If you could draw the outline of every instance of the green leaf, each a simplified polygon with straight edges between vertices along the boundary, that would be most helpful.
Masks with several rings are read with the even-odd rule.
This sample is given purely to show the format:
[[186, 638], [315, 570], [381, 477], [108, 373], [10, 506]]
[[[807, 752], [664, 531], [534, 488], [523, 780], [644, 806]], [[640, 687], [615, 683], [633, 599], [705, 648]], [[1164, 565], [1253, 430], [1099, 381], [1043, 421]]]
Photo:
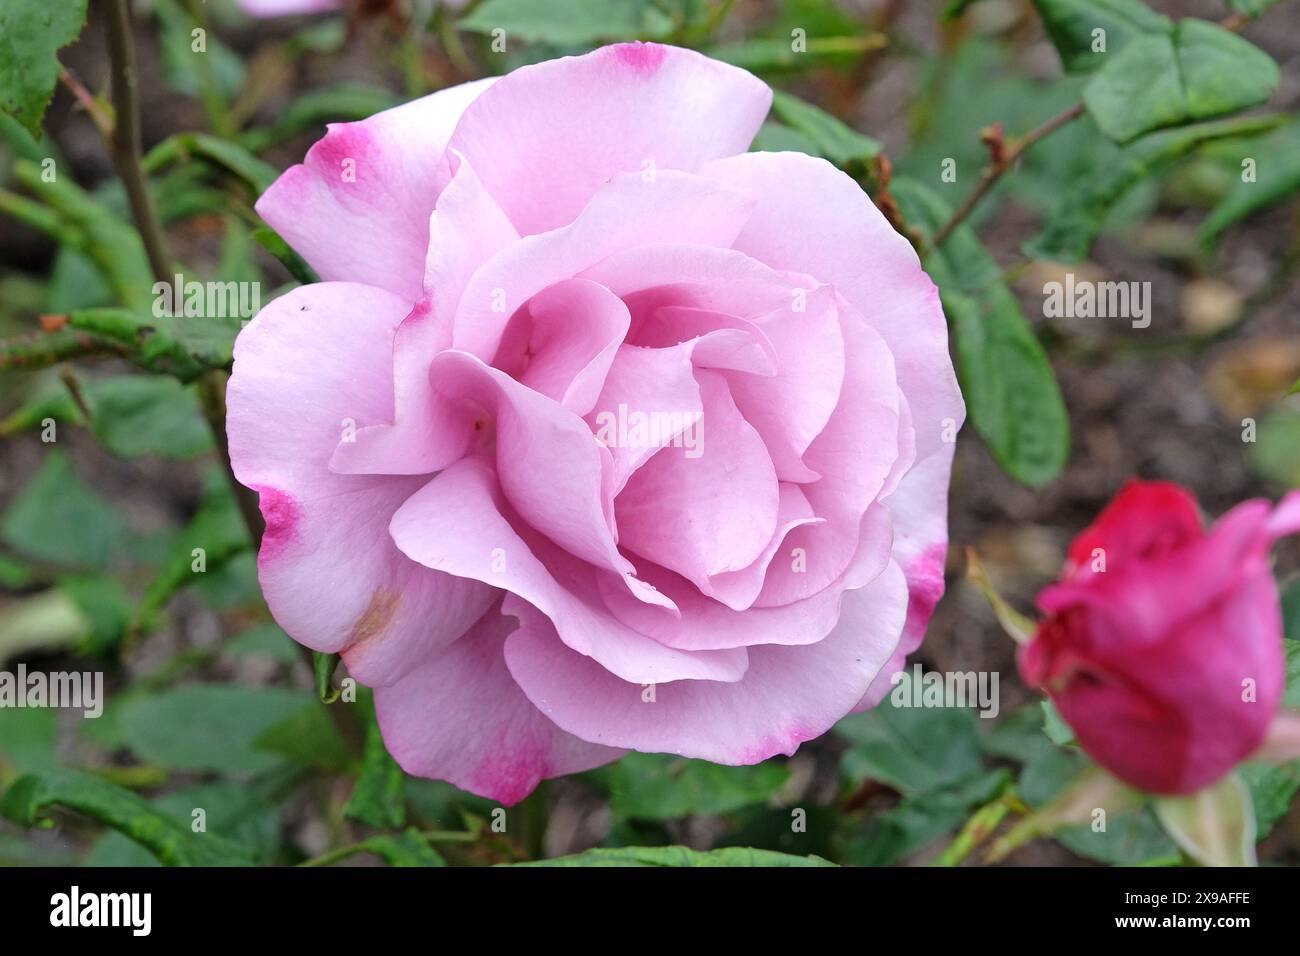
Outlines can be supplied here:
[[[204, 419], [194, 392], [172, 378], [153, 376], [125, 375], [80, 379], [82, 394], [93, 415], [89, 426], [108, 451], [122, 458], [149, 456], [172, 459], [189, 459], [212, 449], [211, 431]], [[47, 417], [62, 422], [85, 424], [83, 414], [61, 383], [57, 390], [41, 395], [12, 413], [0, 425], [0, 434], [10, 434], [26, 429], [42, 428]]]
[[822, 156], [821, 151], [817, 143], [806, 134], [777, 122], [769, 121], [763, 123], [751, 144], [750, 151], [771, 152], [793, 151], [815, 156]]
[[122, 520], [111, 506], [77, 478], [69, 457], [61, 449], [49, 451], [39, 470], [10, 504], [0, 521], [0, 537], [16, 551], [35, 560], [67, 567], [103, 568], [107, 564], [124, 530]]
[[1279, 81], [1279, 70], [1273, 59], [1252, 44], [1229, 31], [1205, 21], [1189, 19], [1179, 22], [1171, 33], [1148, 34], [1134, 38], [1098, 72], [1083, 90], [1083, 101], [1103, 132], [1118, 143], [1126, 143], [1151, 130], [1219, 116], [1266, 102]]
[[1251, 794], [1256, 824], [1256, 841], [1261, 840], [1268, 835], [1273, 826], [1287, 814], [1296, 793], [1300, 788], [1300, 761], [1292, 761], [1279, 765], [1248, 763], [1239, 767], [1238, 772]]
[[900, 706], [895, 700], [911, 702], [916, 696], [924, 700], [923, 689], [913, 688], [913, 674], [904, 672], [893, 693], [871, 711], [846, 717], [834, 729], [851, 744], [842, 759], [842, 772], [854, 781], [870, 778], [887, 784], [907, 796], [932, 792], [959, 784], [983, 771], [974, 712], [947, 700], [920, 707]]
[[316, 691], [319, 699], [322, 703], [331, 704], [337, 701], [340, 691], [332, 685], [333, 675], [340, 661], [340, 655], [336, 653], [327, 654], [317, 651], [312, 651]]
[[331, 772], [344, 772], [352, 765], [352, 758], [347, 746], [322, 703], [313, 701], [303, 706], [295, 713], [266, 729], [252, 742], [255, 749], [279, 755], [304, 766]]
[[352, 856], [364, 853], [372, 853], [382, 858], [390, 865], [396, 867], [442, 867], [446, 865], [443, 859], [417, 830], [409, 829], [399, 834], [382, 834], [373, 836], [362, 842], [324, 855], [320, 860], [310, 861], [303, 865], [316, 866], [327, 865]]
[[0, 814], [21, 826], [32, 826], [51, 808], [60, 807], [83, 813], [124, 834], [147, 848], [165, 865], [196, 866], [240, 866], [253, 864], [252, 853], [214, 833], [193, 833], [189, 825], [163, 813], [135, 794], [92, 776], [68, 770], [49, 770], [20, 777], [5, 792], [0, 802]]
[[46, 181], [40, 166], [26, 160], [18, 160], [13, 169], [15, 178], [46, 207], [46, 219], [39, 226], [59, 242], [77, 249], [93, 261], [112, 288], [116, 301], [130, 309], [147, 312], [152, 308], [153, 276], [138, 232], [99, 201], [73, 183], [70, 176], [60, 175], [52, 182]]
[[[1300, 708], [1300, 639], [1288, 638], [1283, 641], [1285, 657], [1286, 675], [1286, 687], [1282, 702], [1283, 707], [1289, 709]], [[1300, 584], [1294, 582], [1284, 598], [1284, 607], [1286, 615], [1288, 634], [1300, 635], [1300, 594]], [[1286, 597], [1290, 598], [1289, 606]]]
[[[273, 862], [280, 848], [281, 813], [256, 787], [223, 782], [213, 782], [162, 794], [149, 802], [162, 813], [181, 821], [189, 821], [191, 832], [196, 822], [195, 810], [202, 810], [205, 832], [233, 841], [251, 853], [257, 863], [265, 865]], [[112, 830], [96, 842], [83, 861], [83, 865], [97, 867], [158, 866], [158, 861], [148, 851], [122, 834]]]
[[1206, 143], [1221, 139], [1259, 135], [1277, 127], [1277, 117], [1252, 117], [1217, 121], [1153, 134], [1132, 144], [1111, 160], [1068, 188], [1050, 214], [1040, 232], [1025, 244], [1024, 250], [1029, 256], [1067, 263], [1076, 263], [1085, 258], [1103, 227], [1113, 207], [1137, 184], [1162, 172], [1176, 161]]
[[826, 867], [836, 865], [817, 856], [794, 856], [759, 849], [731, 847], [702, 852], [679, 846], [652, 847], [596, 848], [572, 856], [508, 865], [538, 867], [727, 867]]
[[24, 563], [6, 555], [0, 553], [0, 589], [4, 589], [16, 591], [21, 590], [29, 586], [33, 580], [32, 572]]
[[197, 397], [192, 389], [169, 377], [131, 375], [92, 380], [85, 389], [85, 396], [93, 414], [91, 428], [110, 453], [124, 458], [151, 457], [182, 460], [193, 458], [213, 448], [211, 431], [202, 414]]
[[1283, 0], [1227, 0], [1227, 4], [1233, 11], [1243, 13], [1256, 18]]
[[71, 598], [87, 622], [82, 639], [83, 649], [90, 653], [100, 655], [107, 653], [121, 642], [126, 633], [133, 611], [131, 596], [117, 579], [101, 574], [87, 575], [69, 575], [60, 579], [59, 588]]
[[505, 30], [507, 41], [516, 37], [525, 41], [568, 46], [581, 46], [599, 41], [661, 39], [667, 37], [673, 28], [672, 19], [649, 0], [549, 0], [544, 5], [530, 0], [485, 0], [457, 23], [461, 30], [486, 34], [498, 29]]
[[416, 830], [407, 830], [400, 834], [392, 835], [377, 835], [365, 841], [365, 849], [379, 856], [393, 867], [444, 867], [446, 864], [444, 860]]
[[1184, 851], [1199, 863], [1209, 866], [1256, 866], [1255, 846], [1256, 832], [1253, 801], [1250, 792], [1236, 773], [1227, 776], [1212, 786], [1186, 797], [1160, 797], [1155, 801], [1156, 813], [1167, 832]]
[[252, 238], [262, 246], [284, 265], [294, 279], [303, 284], [312, 284], [320, 281], [320, 277], [310, 265], [281, 237], [268, 227], [259, 227], [252, 232]]
[[1300, 122], [1294, 121], [1252, 144], [1248, 157], [1254, 161], [1255, 178], [1250, 182], [1236, 176], [1232, 186], [1215, 207], [1200, 228], [1199, 237], [1203, 243], [1209, 244], [1219, 237], [1229, 226], [1258, 211], [1283, 202], [1300, 193]]
[[[58, 712], [53, 708], [7, 708], [0, 708], [0, 785], [18, 774], [52, 768], [58, 764], [56, 749]], [[0, 663], [5, 659], [0, 654]]]
[[184, 161], [192, 157], [199, 157], [212, 162], [245, 181], [256, 196], [260, 196], [281, 175], [276, 169], [239, 144], [216, 136], [200, 133], [177, 133], [167, 138], [152, 149], [144, 161], [146, 172], [156, 173], [175, 163]]
[[176, 591], [189, 584], [195, 583], [218, 571], [237, 555], [249, 550], [251, 543], [228, 480], [224, 473], [213, 471], [204, 475], [205, 488], [198, 511], [192, 520], [177, 536], [137, 611], [136, 622], [139, 626], [147, 625], [154, 614], [163, 607]]
[[[939, 287], [945, 309], [954, 332], [959, 376], [971, 419], [1001, 467], [1017, 480], [1038, 487], [1057, 477], [1069, 453], [1069, 420], [1055, 375], [1043, 349], [1002, 278], [1001, 270], [970, 227], [964, 224], [953, 231], [942, 248], [931, 252], [925, 259], [926, 268]], [[933, 234], [951, 216], [947, 205], [932, 192], [912, 180], [896, 179], [891, 188], [907, 220]]]
[[771, 111], [791, 128], [805, 137], [816, 147], [815, 155], [819, 155], [842, 167], [866, 164], [880, 152], [879, 142], [858, 132], [828, 113], [813, 105], [781, 91], [775, 91]]
[[16, 118], [35, 139], [41, 138], [41, 122], [61, 69], [57, 56], [58, 51], [78, 38], [86, 19], [86, 0], [63, 0], [53, 3], [42, 0], [5, 0], [4, 9], [0, 11], [0, 110]]
[[1090, 824], [1103, 812], [1109, 825], [1109, 818], [1141, 804], [1141, 795], [1097, 767], [1089, 767], [1044, 806], [1020, 821], [1003, 835], [991, 849], [990, 856], [995, 860], [1003, 858], [1014, 849], [1034, 838], [1053, 833], [1065, 827], [1078, 824]]
[[789, 779], [788, 768], [773, 762], [735, 767], [659, 754], [630, 753], [616, 763], [593, 773], [611, 793], [611, 809], [618, 817], [648, 820], [673, 820], [696, 814], [723, 814], [769, 800]]
[[712, 47], [704, 51], [708, 56], [753, 72], [766, 72], [809, 68], [815, 65], [840, 62], [849, 63], [868, 52], [882, 48], [888, 42], [884, 36], [873, 32], [849, 36], [820, 36], [807, 38], [804, 49], [796, 53], [789, 37], [757, 37]]
[[1274, 483], [1290, 488], [1300, 487], [1300, 411], [1283, 405], [1270, 412], [1259, 422], [1255, 441], [1247, 446], [1247, 460], [1252, 471]]
[[1041, 704], [1044, 721], [1043, 730], [1047, 737], [1058, 746], [1064, 746], [1075, 741], [1075, 735], [1073, 729], [1066, 723], [1054, 705], [1050, 700], [1043, 700]]
[[[1170, 33], [1175, 25], [1169, 19], [1155, 12], [1138, 0], [1034, 0], [1034, 4], [1066, 70], [1073, 73], [1090, 72], [1099, 68], [1134, 39], [1150, 33]], [[1093, 52], [1094, 30], [1105, 30], [1105, 52]]]
[[121, 730], [128, 747], [143, 760], [174, 770], [209, 770], [236, 773], [254, 773], [275, 767], [282, 761], [279, 755], [254, 748], [262, 734], [303, 710], [304, 700], [299, 690], [222, 684], [189, 684], [158, 694], [135, 696], [124, 705], [119, 718]]
[[368, 724], [361, 770], [356, 786], [344, 809], [344, 816], [378, 828], [394, 828], [404, 826], [406, 822], [405, 791], [405, 774], [388, 752], [377, 722], [372, 718]]
[[857, 866], [887, 866], [915, 853], [930, 843], [958, 828], [973, 809], [995, 799], [1009, 782], [1010, 773], [1004, 768], [975, 776], [953, 787], [923, 793], [906, 798], [895, 806], [871, 818], [862, 830], [845, 841], [843, 848], [844, 860]]
[[163, 64], [163, 74], [168, 85], [179, 92], [195, 97], [217, 97], [226, 102], [234, 98], [243, 86], [245, 73], [243, 59], [219, 40], [211, 29], [206, 31], [204, 51], [195, 50], [193, 32], [196, 25], [190, 13], [174, 0], [155, 0], [153, 7], [161, 26], [160, 42]]

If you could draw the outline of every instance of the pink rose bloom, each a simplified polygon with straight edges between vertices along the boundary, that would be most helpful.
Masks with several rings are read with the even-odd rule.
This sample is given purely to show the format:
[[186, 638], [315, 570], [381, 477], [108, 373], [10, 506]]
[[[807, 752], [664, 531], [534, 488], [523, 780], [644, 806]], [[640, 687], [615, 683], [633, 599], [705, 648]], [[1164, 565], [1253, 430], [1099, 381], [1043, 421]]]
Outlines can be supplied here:
[[1041, 593], [1037, 604], [1049, 615], [1019, 656], [1025, 681], [1046, 690], [1087, 753], [1120, 779], [1146, 792], [1187, 795], [1211, 784], [1259, 751], [1270, 735], [1295, 734], [1295, 724], [1278, 713], [1286, 680], [1280, 607], [1268, 553], [1274, 539], [1300, 530], [1300, 493], [1291, 494], [1276, 510], [1260, 499], [1238, 505], [1206, 532], [1194, 496], [1176, 484], [1130, 482], [1092, 525], [1073, 541], [1062, 580]]
[[[258, 18], [267, 18], [305, 15], [330, 11], [341, 11], [349, 8], [349, 0], [237, 0], [239, 6], [247, 15]], [[435, 5], [457, 10], [465, 6], [468, 0], [435, 0]]]
[[964, 417], [937, 292], [912, 251], [851, 178], [820, 158], [744, 151], [768, 112], [772, 92], [751, 74], [681, 48], [626, 43], [442, 91], [360, 122], [337, 125], [263, 195], [257, 209], [325, 279], [272, 301], [239, 336], [228, 396], [230, 450], [238, 480], [259, 492], [267, 526], [258, 562], [264, 594], [279, 624], [308, 648], [341, 653], [352, 675], [373, 688], [386, 745], [404, 768], [510, 804], [545, 778], [595, 767], [631, 748], [743, 765], [790, 752], [889, 691], [888, 675], [918, 643], [942, 587], [952, 435]]
[[238, 0], [239, 7], [250, 16], [258, 18], [267, 18], [304, 15], [335, 10], [343, 10], [346, 6], [346, 0]]

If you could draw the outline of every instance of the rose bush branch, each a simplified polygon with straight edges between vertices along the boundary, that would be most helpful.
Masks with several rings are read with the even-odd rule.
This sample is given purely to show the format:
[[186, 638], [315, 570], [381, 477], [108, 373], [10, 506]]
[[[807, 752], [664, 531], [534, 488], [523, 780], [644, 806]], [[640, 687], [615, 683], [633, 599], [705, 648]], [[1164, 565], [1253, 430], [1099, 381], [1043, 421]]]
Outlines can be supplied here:
[[990, 163], [984, 170], [977, 185], [948, 220], [933, 236], [933, 247], [939, 247], [962, 222], [966, 220], [1006, 171], [1010, 169], [1029, 148], [1039, 141], [1071, 123], [1085, 112], [1085, 106], [1081, 101], [1022, 136], [1009, 142], [1003, 140], [1000, 126], [986, 128], [980, 136], [990, 150]]
[[[990, 163], [983, 169], [978, 183], [945, 224], [935, 232], [932, 246], [939, 248], [958, 226], [965, 221], [1006, 172], [1011, 169], [1026, 151], [1036, 143], [1073, 122], [1087, 111], [1087, 105], [1082, 100], [1022, 136], [1008, 142], [1003, 139], [1001, 124], [994, 124], [981, 131], [981, 139], [990, 151]], [[1218, 27], [1236, 33], [1257, 17], [1237, 12], [1220, 21]]]

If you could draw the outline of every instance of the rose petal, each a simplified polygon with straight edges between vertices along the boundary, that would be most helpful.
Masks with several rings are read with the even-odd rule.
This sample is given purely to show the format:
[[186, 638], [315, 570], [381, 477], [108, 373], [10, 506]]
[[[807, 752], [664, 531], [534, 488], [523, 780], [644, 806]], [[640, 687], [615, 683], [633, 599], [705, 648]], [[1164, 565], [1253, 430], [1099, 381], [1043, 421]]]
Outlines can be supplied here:
[[701, 369], [697, 373], [703, 412], [697, 431], [705, 440], [690, 447], [666, 447], [656, 453], [631, 476], [615, 503], [621, 545], [628, 550], [672, 570], [705, 588], [711, 575], [744, 569], [757, 560], [776, 532], [779, 492], [775, 470], [759, 433], [740, 416], [721, 373]]
[[506, 669], [503, 653], [505, 639], [518, 623], [494, 606], [460, 639], [424, 659], [394, 684], [375, 691], [375, 710], [388, 751], [409, 775], [445, 780], [462, 789], [510, 806], [529, 794], [542, 779], [583, 771], [619, 758], [625, 751], [591, 744], [561, 730], [528, 701]]
[[535, 295], [560, 280], [582, 276], [583, 271], [611, 255], [649, 243], [679, 242], [705, 246], [729, 246], [749, 215], [751, 201], [745, 194], [708, 179], [681, 172], [665, 171], [648, 181], [637, 175], [621, 174], [602, 186], [569, 224], [550, 232], [528, 236], [485, 262], [472, 276], [459, 303], [453, 334], [453, 346], [489, 361], [495, 354], [511, 317]]
[[899, 397], [893, 357], [883, 340], [871, 327], [843, 316], [840, 328], [845, 347], [845, 374], [839, 402], [827, 424], [803, 455], [803, 463], [821, 478], [802, 487], [816, 515], [826, 519], [824, 523], [797, 527], [788, 534], [782, 546], [783, 554], [801, 553], [805, 561], [799, 566], [787, 561], [774, 562], [755, 605], [763, 607], [790, 603], [812, 595], [841, 575], [857, 551], [860, 521], [882, 489], [898, 455]]
[[309, 150], [302, 164], [287, 169], [256, 202], [256, 211], [326, 280], [353, 280], [386, 289], [412, 302], [420, 297], [429, 232], [429, 216], [449, 176], [443, 152], [464, 110], [497, 80], [488, 78], [441, 90], [357, 122], [330, 125], [326, 135]]
[[522, 321], [516, 321], [508, 328], [495, 364], [523, 384], [551, 398], [579, 416], [586, 415], [595, 406], [611, 366], [629, 328], [630, 316], [624, 303], [601, 285], [582, 279], [571, 279], [556, 284], [531, 299]]
[[745, 153], [718, 160], [703, 168], [702, 173], [757, 195], [759, 204], [733, 247], [775, 268], [806, 273], [834, 286], [884, 338], [896, 359], [898, 382], [906, 395], [916, 427], [918, 461], [939, 450], [964, 419], [964, 406], [948, 351], [947, 327], [935, 286], [922, 269], [910, 242], [895, 231], [855, 181], [824, 160], [797, 153]]
[[514, 70], [463, 116], [450, 143], [473, 161], [484, 181], [523, 235], [545, 232], [570, 222], [599, 188], [617, 174], [636, 171], [661, 178], [665, 170], [693, 171], [711, 159], [745, 151], [766, 115], [772, 92], [751, 74], [688, 50], [656, 44], [628, 43], [605, 47], [583, 56], [551, 60]]
[[566, 648], [544, 615], [522, 611], [520, 628], [507, 639], [506, 660], [511, 673], [529, 698], [561, 727], [591, 742], [652, 752], [664, 752], [731, 765], [753, 764], [779, 753], [792, 754], [802, 742], [821, 735], [850, 710], [893, 651], [902, 626], [906, 603], [906, 587], [901, 571], [892, 564], [871, 583], [846, 595], [842, 617], [832, 634], [812, 645], [793, 647], [771, 645], [749, 648], [749, 668], [742, 681], [727, 684], [694, 680], [656, 686], [651, 700], [640, 685], [623, 681], [591, 660]]
[[229, 449], [235, 474], [240, 482], [259, 491], [267, 526], [259, 556], [259, 576], [268, 605], [279, 624], [299, 642], [322, 652], [344, 651], [355, 676], [371, 684], [389, 682], [430, 651], [456, 638], [481, 615], [493, 596], [491, 587], [432, 571], [404, 557], [388, 538], [386, 521], [423, 480], [335, 476], [326, 462], [349, 418], [377, 415], [392, 404], [389, 358], [393, 333], [406, 308], [404, 301], [381, 289], [345, 283], [322, 283], [296, 289], [268, 304], [237, 338], [233, 373], [227, 389]]
[[[510, 592], [552, 619], [565, 644], [581, 655], [590, 655], [595, 666], [637, 684], [693, 679], [732, 681], [742, 678], [748, 662], [743, 651], [686, 652], [669, 648], [620, 624], [599, 601], [593, 570], [556, 549], [546, 550], [544, 541], [525, 540], [502, 513], [507, 506], [488, 467], [474, 459], [464, 459], [439, 474], [397, 510], [390, 525], [394, 541], [404, 553], [427, 567], [487, 582]], [[504, 613], [514, 613], [513, 602], [506, 603]]]
[[469, 163], [453, 154], [456, 171], [429, 220], [429, 242], [424, 281], [425, 295], [398, 328], [393, 353], [395, 392], [394, 407], [380, 423], [366, 423], [349, 442], [340, 444], [331, 460], [331, 469], [346, 474], [430, 474], [463, 456], [473, 435], [472, 420], [463, 410], [435, 399], [429, 379], [429, 369], [434, 355], [450, 346], [453, 318], [462, 290], [478, 266], [506, 246], [518, 240], [518, 236], [482, 186]]

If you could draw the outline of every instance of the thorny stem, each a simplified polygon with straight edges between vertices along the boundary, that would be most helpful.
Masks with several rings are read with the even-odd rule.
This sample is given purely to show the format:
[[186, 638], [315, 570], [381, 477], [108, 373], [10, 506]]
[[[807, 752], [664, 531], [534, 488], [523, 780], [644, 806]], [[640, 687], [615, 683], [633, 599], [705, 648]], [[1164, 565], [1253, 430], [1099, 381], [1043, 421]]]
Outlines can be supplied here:
[[[979, 183], [948, 221], [933, 236], [933, 247], [937, 249], [972, 212], [1007, 170], [1009, 170], [1027, 149], [1042, 139], [1072, 122], [1086, 111], [1085, 103], [1080, 102], [1011, 143], [1008, 149], [994, 148], [1005, 146], [999, 136], [992, 145], [986, 141], [992, 153], [991, 162], [982, 173]], [[1247, 14], [1235, 13], [1221, 20], [1218, 25], [1228, 31], [1239, 32], [1255, 18]]]
[[1011, 142], [1008, 148], [995, 150], [990, 163], [983, 171], [978, 184], [949, 219], [933, 236], [933, 247], [938, 248], [971, 213], [1007, 170], [1011, 168], [1023, 153], [1037, 142], [1075, 120], [1085, 112], [1085, 106], [1081, 101], [1023, 136]]
[[[173, 281], [161, 227], [152, 204], [142, 163], [134, 45], [131, 30], [129, 0], [106, 0], [114, 114], [110, 143], [115, 164], [126, 189], [134, 220], [142, 238], [155, 280], [166, 283]], [[203, 373], [196, 384], [201, 406], [212, 431], [215, 444], [232, 485], [240, 511], [255, 549], [260, 542], [264, 526], [256, 494], [235, 479], [229, 452], [226, 428], [225, 375], [219, 369]], [[344, 707], [330, 706], [327, 710], [344, 740], [354, 746], [362, 737], [355, 714]], [[313, 653], [308, 647], [298, 645], [309, 670], [314, 671]]]
[[[369, 839], [334, 849], [318, 856], [299, 863], [298, 867], [319, 867], [328, 866], [359, 853], [374, 852]], [[478, 834], [471, 831], [425, 831], [418, 833], [419, 837], [429, 843], [474, 843], [478, 838]]]
[[[135, 56], [128, 0], [106, 0], [108, 8], [108, 25], [114, 119], [110, 140], [114, 161], [127, 192], [134, 220], [142, 238], [156, 281], [170, 284], [173, 279], [161, 227], [151, 200], [142, 164]], [[219, 370], [204, 373], [197, 383], [201, 404], [227, 471], [233, 477], [226, 435], [224, 395], [225, 389], [224, 375]], [[254, 493], [234, 481], [235, 494], [254, 545], [258, 544], [264, 526]]]
[[1010, 811], [1024, 812], [1025, 806], [1014, 793], [1008, 790], [992, 801], [976, 810], [953, 840], [933, 862], [933, 866], [952, 867], [960, 865], [975, 849], [992, 835]]
[[155, 279], [164, 282], [171, 281], [171, 264], [166, 252], [162, 229], [151, 200], [141, 162], [141, 138], [137, 91], [138, 79], [128, 0], [106, 0], [108, 42], [111, 67], [114, 117], [110, 140], [113, 159], [126, 190], [133, 218], [140, 233]]
[[72, 94], [88, 115], [105, 138], [109, 138], [112, 132], [113, 122], [111, 117], [106, 113], [101, 104], [71, 72], [67, 68], [60, 70], [59, 79]]
[[102, 339], [88, 332], [72, 329], [61, 329], [54, 332], [37, 334], [10, 339], [0, 343], [0, 371], [18, 370], [26, 368], [43, 368], [69, 358], [91, 355], [115, 355], [126, 356], [129, 351], [125, 345]]

